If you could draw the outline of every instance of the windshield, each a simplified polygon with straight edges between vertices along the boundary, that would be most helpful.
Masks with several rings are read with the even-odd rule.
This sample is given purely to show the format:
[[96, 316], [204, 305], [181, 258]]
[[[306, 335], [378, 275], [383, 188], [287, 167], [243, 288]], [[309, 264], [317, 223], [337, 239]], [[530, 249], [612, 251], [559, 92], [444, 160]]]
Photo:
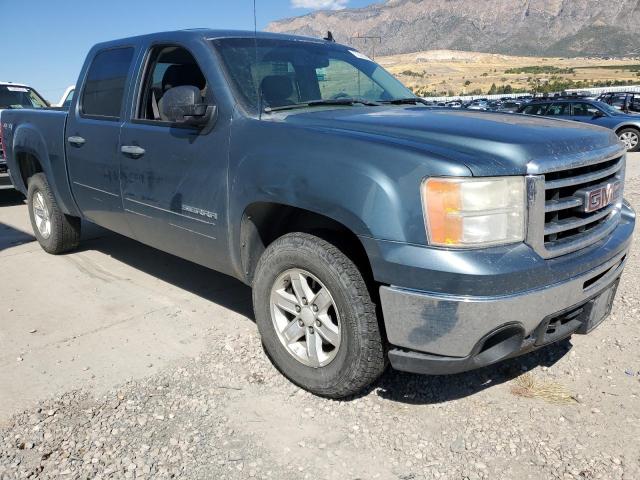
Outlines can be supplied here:
[[37, 92], [32, 89], [27, 87], [6, 85], [0, 85], [0, 109], [16, 108], [45, 108], [48, 106], [45, 100], [40, 97]]
[[219, 51], [229, 75], [243, 99], [253, 110], [275, 108], [310, 102], [346, 99], [356, 99], [371, 102], [391, 101], [415, 97], [412, 93], [383, 68], [360, 53], [334, 44], [250, 38], [217, 39], [212, 42]]

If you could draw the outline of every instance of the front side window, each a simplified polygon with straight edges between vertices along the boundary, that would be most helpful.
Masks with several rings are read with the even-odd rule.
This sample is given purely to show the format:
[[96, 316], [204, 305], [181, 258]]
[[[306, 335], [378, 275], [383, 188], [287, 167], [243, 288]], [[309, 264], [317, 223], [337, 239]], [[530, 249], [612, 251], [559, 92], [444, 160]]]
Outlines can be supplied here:
[[151, 52], [144, 78], [143, 89], [139, 97], [140, 102], [136, 118], [144, 120], [159, 121], [168, 121], [169, 119], [164, 117], [162, 106], [164, 95], [169, 89], [180, 86], [193, 86], [199, 89], [203, 100], [207, 95], [207, 80], [192, 55], [186, 49], [176, 46], [157, 47]]
[[633, 112], [640, 113], [640, 94], [633, 94], [631, 98], [629, 104], [629, 110]]
[[40, 97], [36, 91], [28, 87], [7, 85], [0, 85], [0, 109], [45, 108], [48, 106], [45, 100]]
[[591, 104], [587, 103], [579, 102], [581, 103], [573, 103], [573, 116], [588, 117], [592, 117], [598, 114], [600, 110]]
[[230, 78], [242, 98], [251, 109], [271, 108], [324, 100], [354, 99], [374, 102], [398, 100], [415, 97], [411, 92], [383, 68], [357, 51], [328, 43], [246, 38], [231, 38], [211, 41], [219, 52]]
[[88, 72], [82, 96], [82, 113], [86, 115], [118, 119], [121, 115], [124, 93], [128, 74], [133, 57], [134, 48], [117, 48], [100, 52], [94, 57]]

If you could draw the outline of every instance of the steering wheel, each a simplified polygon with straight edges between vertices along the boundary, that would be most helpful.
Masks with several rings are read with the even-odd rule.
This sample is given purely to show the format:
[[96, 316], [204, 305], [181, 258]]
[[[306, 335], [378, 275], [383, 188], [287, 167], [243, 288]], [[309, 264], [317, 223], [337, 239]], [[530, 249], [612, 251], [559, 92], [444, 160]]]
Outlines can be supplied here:
[[331, 97], [331, 98], [335, 100], [343, 98], [349, 98], [353, 97], [345, 92], [341, 92], [337, 94]]

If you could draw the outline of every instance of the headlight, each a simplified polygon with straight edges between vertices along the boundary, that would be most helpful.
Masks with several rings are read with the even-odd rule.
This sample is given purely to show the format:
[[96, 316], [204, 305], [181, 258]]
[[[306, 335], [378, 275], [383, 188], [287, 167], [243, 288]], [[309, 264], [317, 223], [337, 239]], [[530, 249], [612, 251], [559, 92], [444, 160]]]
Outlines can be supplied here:
[[524, 240], [525, 230], [525, 188], [524, 177], [489, 177], [485, 178], [429, 178], [424, 181], [422, 187], [422, 199], [428, 238], [431, 245], [455, 247], [478, 247], [520, 242]]

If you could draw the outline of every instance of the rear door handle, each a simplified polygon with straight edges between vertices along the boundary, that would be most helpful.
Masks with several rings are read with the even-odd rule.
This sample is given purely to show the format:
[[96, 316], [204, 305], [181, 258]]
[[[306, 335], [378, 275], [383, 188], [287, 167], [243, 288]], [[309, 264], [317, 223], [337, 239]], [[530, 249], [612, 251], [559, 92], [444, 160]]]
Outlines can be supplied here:
[[67, 139], [70, 144], [71, 144], [77, 147], [79, 147], [83, 146], [86, 142], [86, 141], [83, 137], [77, 136], [71, 136]]
[[145, 153], [145, 149], [142, 148], [138, 146], [121, 146], [121, 152], [125, 155], [135, 159], [135, 158], [139, 158], [143, 156]]

